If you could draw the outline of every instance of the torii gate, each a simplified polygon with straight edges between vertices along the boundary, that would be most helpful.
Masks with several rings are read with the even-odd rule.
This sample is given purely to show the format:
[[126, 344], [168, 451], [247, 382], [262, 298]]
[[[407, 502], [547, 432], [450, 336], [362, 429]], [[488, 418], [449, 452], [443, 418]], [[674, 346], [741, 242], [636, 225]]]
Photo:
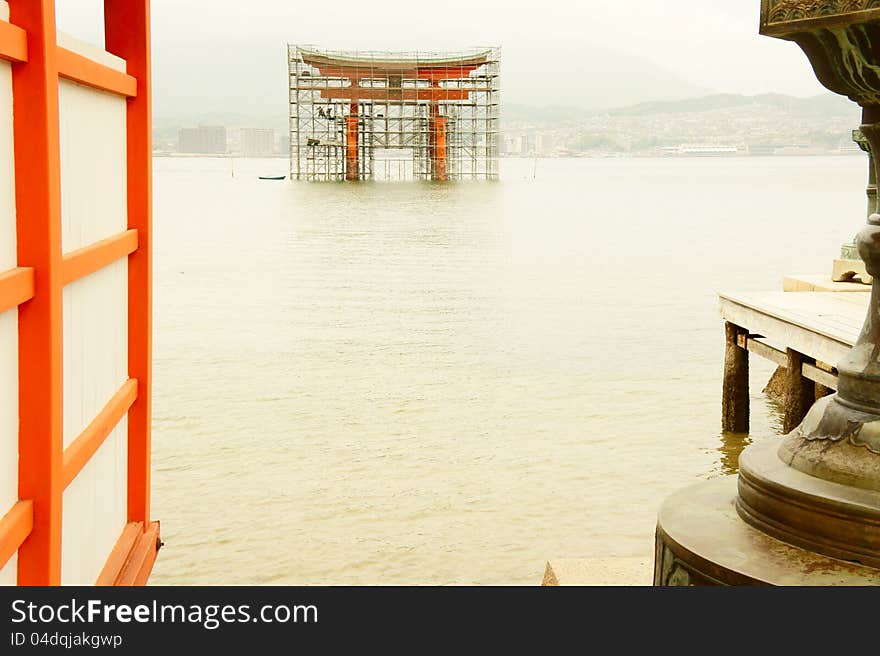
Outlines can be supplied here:
[[[322, 76], [349, 79], [350, 87], [316, 87], [303, 89], [320, 92], [322, 98], [333, 100], [347, 100], [350, 105], [349, 115], [345, 119], [346, 180], [359, 180], [358, 122], [359, 118], [359, 104], [363, 101], [379, 100], [392, 102], [396, 100], [429, 101], [429, 151], [431, 163], [431, 180], [447, 181], [447, 117], [440, 114], [440, 102], [469, 100], [471, 92], [490, 91], [482, 88], [452, 88], [441, 86], [442, 81], [467, 79], [472, 72], [488, 61], [489, 52], [457, 57], [444, 57], [424, 59], [401, 58], [395, 59], [333, 54], [300, 48], [303, 62], [318, 69]], [[385, 88], [361, 86], [361, 80], [386, 79]], [[419, 88], [419, 82], [428, 81], [430, 86]], [[406, 81], [413, 84], [410, 88], [405, 86]]]

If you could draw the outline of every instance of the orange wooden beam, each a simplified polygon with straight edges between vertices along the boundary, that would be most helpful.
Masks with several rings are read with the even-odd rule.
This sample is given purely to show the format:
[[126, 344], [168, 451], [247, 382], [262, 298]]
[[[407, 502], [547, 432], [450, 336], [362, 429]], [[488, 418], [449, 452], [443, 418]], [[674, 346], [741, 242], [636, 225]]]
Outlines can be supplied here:
[[140, 521], [127, 524], [110, 554], [95, 583], [96, 586], [110, 586], [114, 585], [120, 573], [128, 560], [130, 555], [143, 533], [143, 525]]
[[150, 0], [104, 0], [105, 42], [108, 51], [126, 60], [128, 74], [137, 79], [138, 94], [127, 102], [127, 200], [128, 228], [138, 230], [139, 248], [128, 257], [128, 331], [129, 377], [138, 380], [139, 394], [129, 412], [128, 425], [128, 518], [130, 522], [142, 522], [145, 527], [150, 525], [152, 363], [152, 137], [150, 19]]
[[427, 67], [416, 67], [396, 69], [366, 66], [361, 67], [345, 66], [317, 66], [321, 76], [347, 78], [351, 80], [370, 79], [378, 79], [392, 77], [399, 77], [403, 80], [424, 79], [444, 80], [453, 79], [468, 79], [472, 71], [476, 70], [480, 66], [446, 67], [431, 68]]
[[33, 531], [18, 551], [18, 585], [59, 585], [61, 577], [62, 491], [61, 466], [63, 441], [62, 368], [62, 332], [63, 320], [61, 270], [61, 228], [59, 114], [55, 0], [10, 0], [10, 21], [27, 32], [28, 64], [12, 65], [15, 186], [18, 261], [33, 267], [35, 296], [19, 308], [19, 498], [33, 500]]
[[133, 229], [63, 255], [62, 285], [66, 285], [85, 277], [113, 263], [137, 250], [138, 244], [138, 231]]
[[0, 569], [2, 569], [31, 533], [33, 526], [33, 501], [18, 501], [13, 507], [0, 521]]
[[344, 78], [355, 81], [362, 79], [377, 79], [386, 78], [392, 76], [399, 77], [405, 80], [410, 80], [415, 79], [418, 74], [417, 68], [410, 68], [395, 70], [386, 70], [377, 68], [363, 67], [318, 66], [320, 76]]
[[452, 80], [457, 79], [466, 80], [470, 78], [470, 74], [480, 66], [468, 66], [459, 68], [455, 67], [447, 68], [420, 68], [417, 74], [419, 79], [442, 80]]
[[18, 267], [0, 274], [0, 314], [31, 299], [34, 294], [34, 272], [32, 268]]
[[25, 31], [19, 27], [8, 22], [0, 20], [0, 58], [14, 62], [26, 62], [28, 58], [27, 51], [27, 35]]
[[439, 101], [461, 101], [469, 99], [469, 94], [473, 92], [488, 91], [488, 89], [456, 89], [432, 88], [419, 90], [413, 89], [396, 89], [356, 87], [336, 88], [308, 87], [299, 87], [300, 91], [320, 91], [322, 97], [328, 99], [346, 100], [351, 99], [353, 103], [362, 100], [387, 100], [392, 101], [401, 100], [417, 100], [434, 102]]
[[126, 526], [106, 562], [94, 585], [101, 586], [126, 586], [146, 584], [161, 543], [159, 522], [151, 523], [144, 531], [144, 525], [140, 522], [132, 522]]
[[124, 566], [120, 572], [115, 582], [116, 586], [141, 586], [146, 584], [161, 545], [160, 536], [160, 526], [158, 522], [152, 522], [146, 529], [134, 546]]
[[130, 378], [111, 399], [98, 415], [70, 445], [64, 450], [62, 465], [62, 487], [66, 488], [73, 481], [130, 409], [138, 394], [138, 384], [136, 380]]
[[59, 46], [57, 50], [58, 72], [60, 77], [102, 90], [128, 97], [133, 97], [137, 95], [137, 80], [132, 76], [94, 61], [84, 56]]

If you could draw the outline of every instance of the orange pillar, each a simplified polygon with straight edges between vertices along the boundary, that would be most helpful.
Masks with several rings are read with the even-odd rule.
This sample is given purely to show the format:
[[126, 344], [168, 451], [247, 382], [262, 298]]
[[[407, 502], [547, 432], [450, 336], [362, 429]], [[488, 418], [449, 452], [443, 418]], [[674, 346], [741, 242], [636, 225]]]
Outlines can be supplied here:
[[346, 130], [345, 134], [346, 142], [346, 179], [350, 181], [355, 181], [359, 180], [358, 128], [358, 104], [352, 103], [350, 107], [350, 114], [346, 119]]
[[127, 99], [127, 200], [128, 228], [138, 230], [138, 249], [128, 257], [128, 377], [138, 380], [138, 395], [128, 413], [128, 522], [142, 522], [145, 531], [150, 523], [152, 348], [152, 139], [150, 43], [150, 0], [105, 0], [105, 42], [108, 51], [126, 60], [128, 73], [137, 79], [137, 96]]
[[448, 180], [447, 171], [447, 117], [439, 115], [439, 107], [436, 100], [430, 104], [429, 117], [429, 147], [431, 162], [431, 179], [435, 181], [444, 181]]
[[18, 585], [59, 585], [61, 578], [62, 485], [61, 474], [63, 441], [62, 404], [62, 271], [58, 71], [56, 53], [55, 0], [11, 0], [9, 21], [27, 32], [28, 62], [12, 64], [17, 238], [17, 255], [19, 266], [34, 267], [34, 297], [19, 308], [19, 499], [33, 501], [33, 530], [19, 550]]
[[436, 116], [431, 119], [432, 168], [432, 179], [438, 181], [445, 181], [448, 179], [447, 174], [447, 117], [443, 116]]

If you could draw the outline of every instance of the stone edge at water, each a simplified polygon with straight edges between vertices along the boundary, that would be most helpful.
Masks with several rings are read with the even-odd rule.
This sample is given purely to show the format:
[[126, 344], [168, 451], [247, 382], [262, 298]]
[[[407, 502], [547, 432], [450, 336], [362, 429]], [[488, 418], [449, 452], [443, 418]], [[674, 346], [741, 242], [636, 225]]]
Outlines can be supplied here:
[[555, 559], [547, 562], [542, 586], [651, 586], [653, 578], [653, 556], [629, 556], [627, 557], [599, 557], [576, 559]]

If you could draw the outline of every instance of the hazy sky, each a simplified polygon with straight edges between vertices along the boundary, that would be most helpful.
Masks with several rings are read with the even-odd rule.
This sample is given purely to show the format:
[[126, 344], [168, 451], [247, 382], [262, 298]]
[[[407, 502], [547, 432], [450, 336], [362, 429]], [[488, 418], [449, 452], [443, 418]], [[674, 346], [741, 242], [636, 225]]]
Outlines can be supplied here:
[[[614, 106], [640, 101], [715, 92], [754, 93], [775, 92], [804, 96], [823, 92], [802, 53], [795, 45], [757, 35], [760, 0], [543, 0], [539, 2], [484, 0], [445, 0], [433, 6], [423, 1], [357, 2], [346, 0], [153, 0], [154, 73], [157, 114], [186, 114], [196, 111], [250, 113], [285, 112], [285, 42], [310, 43], [332, 49], [460, 49], [478, 45], [500, 45], [503, 52], [502, 77], [505, 100], [540, 105], [555, 104]], [[98, 40], [101, 0], [58, 0], [59, 28], [90, 40]]]

